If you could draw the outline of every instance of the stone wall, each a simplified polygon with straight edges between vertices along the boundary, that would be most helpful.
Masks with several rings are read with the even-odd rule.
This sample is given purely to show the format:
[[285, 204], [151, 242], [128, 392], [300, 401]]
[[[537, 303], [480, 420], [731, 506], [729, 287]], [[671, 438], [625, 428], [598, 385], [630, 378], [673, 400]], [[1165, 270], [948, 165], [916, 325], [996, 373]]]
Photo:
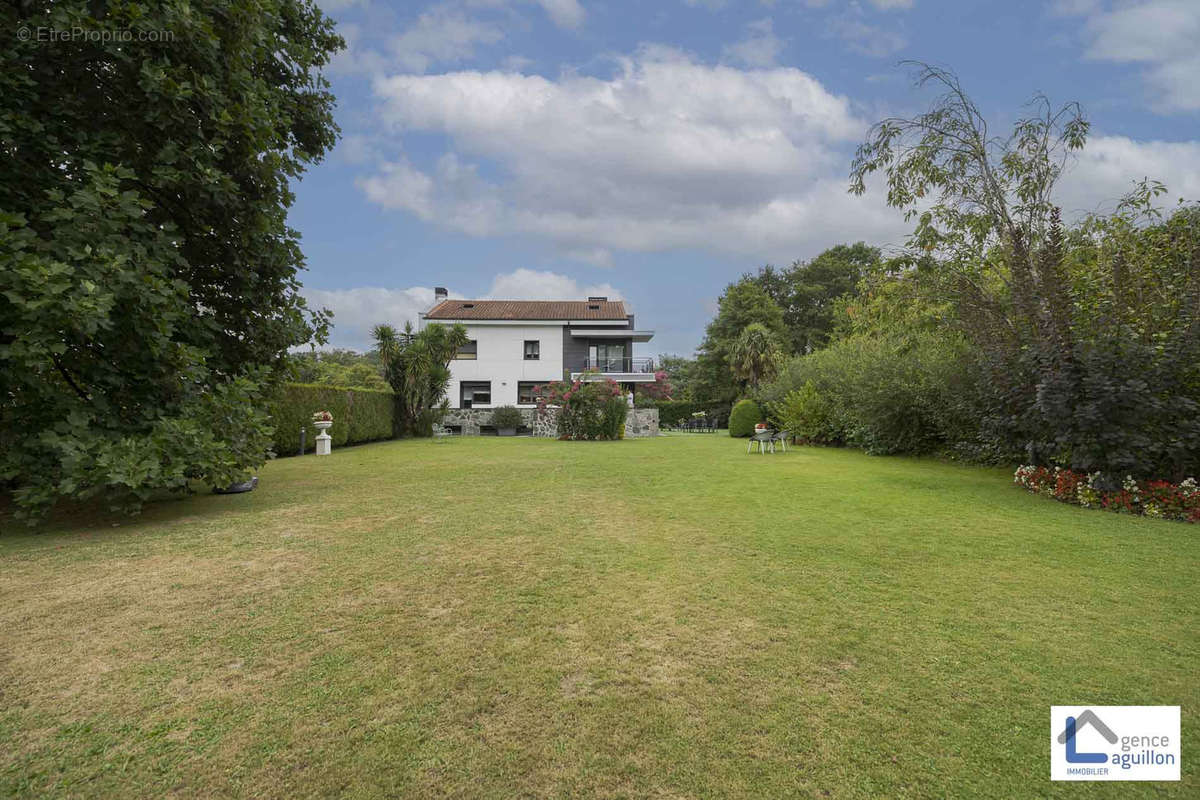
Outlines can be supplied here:
[[643, 408], [639, 409], [630, 409], [627, 415], [625, 423], [625, 438], [631, 438], [651, 437], [659, 435], [659, 410], [655, 408]]
[[[443, 421], [443, 425], [459, 429], [461, 435], [471, 436], [480, 435], [481, 426], [490, 426], [492, 409], [450, 409]], [[625, 422], [625, 438], [635, 438], [657, 436], [659, 432], [659, 413], [657, 408], [630, 409]], [[524, 427], [529, 429], [533, 436], [551, 438], [557, 437], [557, 408], [549, 407], [540, 412], [536, 409], [519, 409], [524, 420]]]

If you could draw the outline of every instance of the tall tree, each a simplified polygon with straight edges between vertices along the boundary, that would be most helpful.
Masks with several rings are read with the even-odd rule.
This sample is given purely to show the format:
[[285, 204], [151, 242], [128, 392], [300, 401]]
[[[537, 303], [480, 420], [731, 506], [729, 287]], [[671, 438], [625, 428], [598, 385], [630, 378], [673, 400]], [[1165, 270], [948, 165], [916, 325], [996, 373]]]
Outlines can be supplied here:
[[741, 388], [731, 369], [730, 351], [738, 338], [749, 325], [759, 323], [778, 341], [787, 341], [782, 308], [752, 279], [744, 278], [728, 286], [718, 302], [718, 315], [707, 325], [705, 338], [700, 347], [692, 393], [694, 399], [702, 401], [716, 400], [729, 401], [736, 399]]
[[756, 322], [747, 326], [730, 347], [729, 359], [731, 369], [735, 377], [752, 390], [756, 390], [763, 381], [772, 379], [778, 372], [782, 356], [782, 352], [775, 335], [762, 324]]
[[859, 241], [853, 245], [841, 244], [824, 251], [810, 261], [796, 261], [788, 268], [781, 271], [768, 264], [755, 274], [746, 276], [764, 289], [782, 308], [790, 349], [797, 353], [811, 352], [827, 344], [833, 332], [837, 300], [853, 293], [859, 281], [880, 264], [880, 250]]
[[31, 511], [45, 510], [57, 496], [117, 495], [135, 504], [157, 488], [184, 489], [191, 478], [226, 484], [262, 462], [268, 447], [262, 394], [282, 372], [289, 348], [324, 336], [325, 316], [305, 308], [296, 273], [304, 265], [297, 234], [285, 222], [293, 182], [334, 144], [333, 98], [319, 71], [343, 44], [331, 21], [309, 0], [237, 0], [98, 3], [35, 0], [0, 8], [2, 28], [88, 32], [47, 42], [9, 35], [0, 42], [0, 377], [0, 478], [15, 485], [18, 502]]

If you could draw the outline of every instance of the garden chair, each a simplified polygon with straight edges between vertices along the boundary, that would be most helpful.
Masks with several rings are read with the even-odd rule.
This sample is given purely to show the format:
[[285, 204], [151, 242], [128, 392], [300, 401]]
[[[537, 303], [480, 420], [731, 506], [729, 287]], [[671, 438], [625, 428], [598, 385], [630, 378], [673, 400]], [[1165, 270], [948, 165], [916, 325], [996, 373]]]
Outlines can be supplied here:
[[443, 442], [453, 435], [452, 431], [447, 427], [439, 423], [434, 423], [432, 427], [433, 438], [435, 442]]
[[782, 452], [787, 453], [787, 440], [789, 437], [789, 432], [785, 430], [781, 430], [774, 433], [771, 440], [772, 452], [774, 452], [774, 446], [777, 442], [782, 448]]
[[754, 433], [748, 443], [747, 453], [750, 454], [757, 443], [759, 454], [765, 454], [768, 446], [773, 454], [774, 452], [774, 438], [775, 432], [769, 429]]

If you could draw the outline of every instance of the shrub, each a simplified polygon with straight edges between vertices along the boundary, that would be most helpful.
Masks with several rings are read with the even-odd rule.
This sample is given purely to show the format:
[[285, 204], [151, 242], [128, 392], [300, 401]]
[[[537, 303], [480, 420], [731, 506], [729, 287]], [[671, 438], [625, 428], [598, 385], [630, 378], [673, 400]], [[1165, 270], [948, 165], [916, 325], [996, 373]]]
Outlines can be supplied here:
[[306, 451], [314, 449], [316, 430], [312, 424], [314, 411], [326, 410], [332, 415], [334, 424], [329, 431], [335, 446], [392, 438], [395, 434], [396, 417], [394, 395], [390, 392], [347, 389], [318, 385], [288, 383], [279, 388], [269, 407], [271, 421], [274, 427], [273, 448], [278, 456], [289, 456], [298, 453], [302, 427], [306, 432]]
[[734, 405], [729, 420], [729, 434], [733, 437], [748, 437], [753, 435], [756, 424], [763, 420], [763, 415], [759, 406], [754, 400], [744, 399]]
[[524, 419], [519, 409], [510, 405], [497, 407], [493, 412], [491, 419], [491, 425], [498, 429], [516, 429], [524, 426]]
[[762, 389], [762, 398], [775, 415], [791, 393], [811, 384], [824, 406], [823, 438], [860, 447], [872, 454], [923, 453], [947, 448], [956, 443], [977, 440], [978, 425], [971, 421], [969, 403], [973, 388], [965, 365], [970, 352], [962, 338], [949, 332], [918, 332], [879, 336], [853, 335], [822, 350], [792, 359], [777, 380]]
[[821, 396], [812, 380], [808, 380], [801, 388], [791, 392], [781, 401], [771, 406], [771, 415], [780, 429], [788, 432], [792, 438], [809, 443], [831, 444], [840, 441], [830, 416], [828, 402]]
[[557, 422], [559, 438], [586, 440], [623, 438], [627, 409], [626, 400], [618, 384], [610, 379], [598, 381], [553, 382], [545, 386], [539, 400], [539, 407], [554, 405], [559, 407]]

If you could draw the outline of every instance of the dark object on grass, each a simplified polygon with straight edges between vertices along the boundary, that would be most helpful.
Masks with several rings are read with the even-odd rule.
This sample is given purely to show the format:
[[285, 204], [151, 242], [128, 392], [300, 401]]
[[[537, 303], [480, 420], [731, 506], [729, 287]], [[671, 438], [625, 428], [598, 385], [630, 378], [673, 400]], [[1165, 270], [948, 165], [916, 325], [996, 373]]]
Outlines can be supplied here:
[[248, 480], [243, 482], [235, 483], [223, 488], [219, 487], [214, 487], [213, 492], [217, 494], [231, 494], [242, 493], [251, 491], [257, 486], [258, 480], [257, 476], [253, 476]]

